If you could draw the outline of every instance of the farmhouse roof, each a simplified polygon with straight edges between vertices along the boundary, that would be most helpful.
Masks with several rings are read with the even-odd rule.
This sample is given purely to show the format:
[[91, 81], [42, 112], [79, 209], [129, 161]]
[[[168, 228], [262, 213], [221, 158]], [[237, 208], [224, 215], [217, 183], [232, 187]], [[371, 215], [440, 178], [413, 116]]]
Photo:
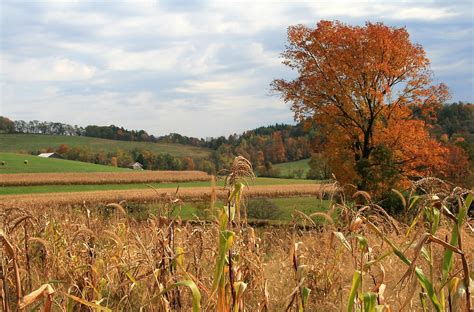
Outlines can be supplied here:
[[126, 167], [130, 168], [135, 169], [143, 169], [143, 165], [142, 164], [138, 162], [133, 162], [135, 163], [131, 163]]
[[52, 153], [42, 153], [38, 155], [38, 157], [49, 158], [53, 157], [56, 158], [64, 158], [59, 154], [54, 152]]

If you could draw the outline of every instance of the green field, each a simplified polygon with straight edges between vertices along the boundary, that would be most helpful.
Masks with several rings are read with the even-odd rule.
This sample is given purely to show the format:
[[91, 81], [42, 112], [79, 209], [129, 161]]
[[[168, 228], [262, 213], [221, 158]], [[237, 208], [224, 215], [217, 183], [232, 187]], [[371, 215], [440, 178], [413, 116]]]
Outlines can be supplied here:
[[[0, 165], [0, 174], [5, 173], [34, 173], [57, 172], [117, 172], [130, 171], [130, 169], [87, 163], [83, 162], [49, 158], [43, 158], [36, 156], [21, 154], [6, 153], [0, 152], [0, 164], [3, 160], [6, 165]], [[27, 165], [23, 162], [27, 160]]]
[[301, 177], [304, 178], [308, 172], [310, 168], [309, 165], [309, 159], [304, 159], [302, 160], [296, 161], [277, 164], [273, 166], [274, 168], [279, 170], [279, 176], [282, 177], [293, 177], [295, 172], [300, 170], [302, 174]]
[[[0, 162], [5, 160], [5, 165], [0, 166], [0, 173], [30, 173], [53, 172], [96, 172], [131, 171], [126, 169], [67, 160], [43, 158], [35, 156], [0, 152]], [[296, 209], [308, 214], [318, 211], [327, 211], [328, 202], [319, 200], [313, 197], [295, 197], [287, 198], [250, 199], [248, 203], [249, 210], [258, 216], [249, 216], [249, 220], [266, 220], [271, 223], [284, 223], [290, 221]], [[38, 194], [44, 193], [76, 192], [145, 189], [149, 187], [145, 184], [141, 183], [129, 184], [75, 185], [49, 185], [27, 186], [0, 187], [0, 195]], [[302, 179], [268, 178], [259, 177], [248, 181], [250, 186], [255, 185], [281, 185], [296, 184], [319, 183], [319, 181]], [[178, 213], [184, 219], [191, 219], [196, 216], [203, 218], [209, 217], [207, 203], [190, 203], [183, 205]], [[211, 187], [210, 182], [204, 181], [179, 183], [180, 188], [199, 187]], [[178, 183], [155, 183], [151, 185], [156, 188], [177, 188]], [[147, 211], [155, 211], [156, 207], [151, 206], [139, 208], [135, 213], [141, 214]], [[223, 186], [223, 181], [219, 180], [216, 185]], [[286, 164], [280, 164], [289, 168], [294, 168]], [[28, 164], [24, 165], [24, 160], [28, 160]], [[217, 206], [223, 205], [217, 202]], [[297, 163], [304, 163], [303, 160]]]
[[[25, 186], [14, 186], [0, 187], [0, 195], [26, 194], [45, 193], [71, 192], [94, 191], [117, 190], [143, 189], [148, 188], [146, 184], [140, 183], [135, 183], [133, 184], [103, 184], [93, 185], [95, 184], [87, 185], [47, 185]], [[319, 183], [319, 181], [314, 180], [294, 179], [262, 178], [257, 178], [253, 181], [249, 181], [249, 185], [281, 185], [298, 184]], [[202, 181], [195, 181], [197, 182], [173, 183], [156, 183], [151, 185], [157, 188], [173, 188], [178, 186], [186, 188], [187, 187], [209, 187], [211, 186], [210, 182]], [[219, 181], [216, 185], [223, 186], [223, 181]]]
[[127, 151], [132, 151], [136, 149], [141, 149], [148, 150], [155, 153], [168, 153], [177, 157], [192, 156], [196, 158], [204, 158], [210, 156], [210, 149], [177, 144], [142, 142], [123, 141], [77, 136], [63, 136], [32, 134], [0, 134], [0, 152], [20, 152], [26, 154], [50, 147], [55, 149], [62, 144], [66, 144], [70, 147], [88, 147], [94, 152], [104, 151], [105, 152], [113, 152], [119, 149]]
[[[257, 198], [247, 200], [245, 205], [247, 210], [249, 220], [267, 220], [270, 224], [281, 223], [286, 223], [294, 218], [292, 216], [300, 216], [294, 212], [298, 210], [309, 216], [315, 212], [327, 212], [330, 204], [330, 200], [323, 200], [312, 197], [294, 197], [290, 198], [274, 198], [262, 199]], [[174, 215], [178, 215], [185, 220], [191, 220], [197, 217], [201, 219], [211, 219], [210, 214], [211, 214], [210, 207], [208, 202], [189, 202], [182, 205], [179, 209], [175, 211]], [[158, 207], [154, 204], [139, 208], [134, 206], [132, 214], [142, 214], [148, 211], [153, 213]], [[313, 221], [319, 223], [324, 219], [320, 217], [312, 217]], [[215, 207], [221, 207], [224, 202], [217, 202]], [[333, 213], [333, 219], [337, 218], [336, 212]]]

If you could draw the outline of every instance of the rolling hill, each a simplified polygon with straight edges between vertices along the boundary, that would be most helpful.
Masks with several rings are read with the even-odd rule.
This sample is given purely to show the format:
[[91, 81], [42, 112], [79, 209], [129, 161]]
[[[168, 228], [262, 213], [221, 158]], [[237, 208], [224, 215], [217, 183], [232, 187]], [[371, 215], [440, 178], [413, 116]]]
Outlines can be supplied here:
[[309, 170], [310, 169], [309, 164], [309, 159], [303, 159], [301, 160], [295, 161], [276, 164], [273, 165], [275, 169], [279, 169], [279, 176], [282, 177], [293, 177], [296, 171], [300, 171], [301, 172], [301, 176], [299, 177], [305, 177]]
[[[22, 154], [6, 153], [0, 152], [0, 174], [13, 173], [32, 173], [55, 172], [112, 172], [131, 171], [130, 169], [87, 163], [83, 162], [49, 158], [43, 158], [36, 156]], [[27, 165], [23, 162], [27, 160]], [[2, 161], [6, 164], [1, 165]]]
[[51, 147], [55, 149], [62, 144], [66, 144], [70, 147], [82, 147], [86, 146], [94, 152], [104, 151], [105, 152], [113, 152], [119, 149], [126, 151], [132, 151], [136, 149], [141, 149], [148, 150], [155, 153], [167, 153], [173, 156], [178, 157], [191, 156], [195, 158], [204, 158], [209, 157], [211, 150], [206, 148], [189, 146], [180, 144], [144, 142], [122, 141], [79, 136], [62, 136], [52, 135], [30, 134], [0, 134], [0, 152], [20, 153], [28, 153]]

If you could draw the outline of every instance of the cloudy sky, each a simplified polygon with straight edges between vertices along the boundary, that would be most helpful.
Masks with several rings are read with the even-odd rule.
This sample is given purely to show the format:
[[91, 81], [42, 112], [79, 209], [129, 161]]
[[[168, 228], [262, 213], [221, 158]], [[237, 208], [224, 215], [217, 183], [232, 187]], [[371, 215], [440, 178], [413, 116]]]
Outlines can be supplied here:
[[422, 44], [431, 60], [436, 82], [446, 82], [451, 90], [453, 101], [474, 101], [474, 33], [472, 1], [306, 1], [171, 1], [92, 1], [1, 0], [0, 5], [1, 19], [0, 48], [0, 114], [13, 119], [58, 121], [73, 124], [121, 125], [130, 129], [143, 129], [152, 134], [161, 135], [173, 132], [200, 137], [224, 135], [278, 122], [292, 123], [292, 114], [287, 105], [270, 92], [269, 83], [276, 78], [291, 78], [294, 74], [284, 67], [279, 56], [286, 44], [286, 27], [295, 24], [313, 26], [321, 19], [338, 20], [351, 24], [380, 21], [392, 26], [406, 26], [413, 41]]

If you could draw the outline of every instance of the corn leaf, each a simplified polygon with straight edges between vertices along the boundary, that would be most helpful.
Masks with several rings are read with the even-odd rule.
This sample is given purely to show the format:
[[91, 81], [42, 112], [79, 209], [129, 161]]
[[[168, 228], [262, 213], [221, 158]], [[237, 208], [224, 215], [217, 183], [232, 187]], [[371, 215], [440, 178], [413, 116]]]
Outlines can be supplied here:
[[408, 210], [412, 209], [415, 204], [420, 198], [419, 196], [416, 196], [412, 197], [412, 198], [409, 205]]
[[458, 221], [457, 220], [458, 226], [462, 226], [466, 217], [467, 213], [468, 212], [473, 200], [473, 195], [471, 194], [470, 193], [467, 197], [465, 202], [464, 205], [460, 205], [459, 210], [457, 217]]
[[245, 291], [247, 287], [247, 284], [241, 281], [234, 283], [235, 295], [236, 299], [236, 303], [233, 310], [235, 312], [239, 312], [241, 309], [241, 305], [243, 294]]
[[307, 306], [307, 304], [311, 290], [310, 288], [304, 287], [302, 289], [302, 303], [303, 303], [301, 307], [302, 308]]
[[397, 246], [382, 233], [379, 228], [369, 221], [366, 222], [366, 223], [370, 229], [371, 229], [381, 238], [391, 247], [393, 251], [405, 264], [410, 265], [411, 261], [403, 254]]
[[417, 267], [416, 269], [415, 267], [415, 273], [419, 282], [421, 285], [427, 292], [429, 298], [435, 308], [437, 312], [441, 312], [442, 311], [441, 306], [434, 290], [434, 288], [430, 281], [428, 279], [424, 274], [422, 270], [422, 269]]
[[366, 292], [363, 297], [364, 305], [364, 312], [375, 312], [376, 306], [377, 305], [376, 298], [376, 294], [372, 292]]
[[406, 237], [408, 237], [410, 233], [418, 222], [418, 221], [420, 214], [420, 213], [416, 215], [409, 227], [406, 234]]
[[347, 311], [349, 312], [353, 312], [354, 302], [362, 277], [362, 273], [360, 271], [356, 270], [353, 275], [352, 283], [351, 288], [350, 294], [349, 296], [348, 307]]
[[220, 233], [219, 246], [219, 252], [215, 271], [214, 278], [212, 286], [211, 293], [214, 294], [218, 287], [222, 276], [224, 271], [226, 256], [226, 254], [231, 246], [232, 246], [235, 233], [229, 230], [225, 230]]
[[[450, 243], [453, 246], [457, 246], [459, 237], [459, 230], [463, 223], [466, 216], [468, 210], [472, 202], [473, 198], [471, 194], [469, 194], [464, 205], [461, 205], [457, 217], [457, 223], [453, 227]], [[446, 282], [453, 263], [453, 250], [446, 249], [443, 257], [442, 266], [442, 282], [444, 283]]]
[[437, 208], [433, 207], [432, 213], [433, 215], [433, 219], [432, 223], [431, 234], [435, 234], [439, 226], [440, 218], [440, 212]]
[[181, 247], [176, 247], [176, 254], [175, 261], [178, 267], [184, 270], [184, 249]]
[[343, 246], [351, 252], [352, 252], [352, 248], [350, 244], [345, 237], [343, 233], [339, 232], [333, 232], [334, 236], [339, 239], [339, 240], [343, 245]]
[[224, 206], [221, 211], [219, 218], [220, 231], [225, 231], [227, 227], [228, 221], [228, 213], [227, 211], [228, 207], [226, 206]]
[[172, 288], [180, 286], [185, 286], [189, 288], [191, 290], [192, 294], [192, 298], [193, 312], [200, 312], [201, 308], [201, 294], [198, 288], [195, 283], [191, 280], [185, 280], [173, 284], [162, 292], [161, 295], [162, 295], [168, 291]]
[[406, 206], [406, 201], [404, 195], [399, 191], [395, 189], [391, 189], [393, 190], [391, 191], [398, 195], [403, 206], [403, 208], [406, 208], [407, 204]]
[[112, 310], [106, 307], [104, 307], [100, 305], [93, 302], [88, 301], [70, 294], [65, 293], [65, 295], [71, 299], [89, 307], [93, 308], [96, 311], [100, 311], [111, 312]]
[[427, 304], [426, 300], [427, 294], [424, 292], [420, 292], [419, 295], [420, 300], [422, 308], [423, 308], [423, 312], [426, 312], [427, 310]]
[[365, 251], [368, 245], [368, 241], [366, 237], [362, 236], [357, 236], [358, 241], [359, 243], [359, 247], [361, 251]]

